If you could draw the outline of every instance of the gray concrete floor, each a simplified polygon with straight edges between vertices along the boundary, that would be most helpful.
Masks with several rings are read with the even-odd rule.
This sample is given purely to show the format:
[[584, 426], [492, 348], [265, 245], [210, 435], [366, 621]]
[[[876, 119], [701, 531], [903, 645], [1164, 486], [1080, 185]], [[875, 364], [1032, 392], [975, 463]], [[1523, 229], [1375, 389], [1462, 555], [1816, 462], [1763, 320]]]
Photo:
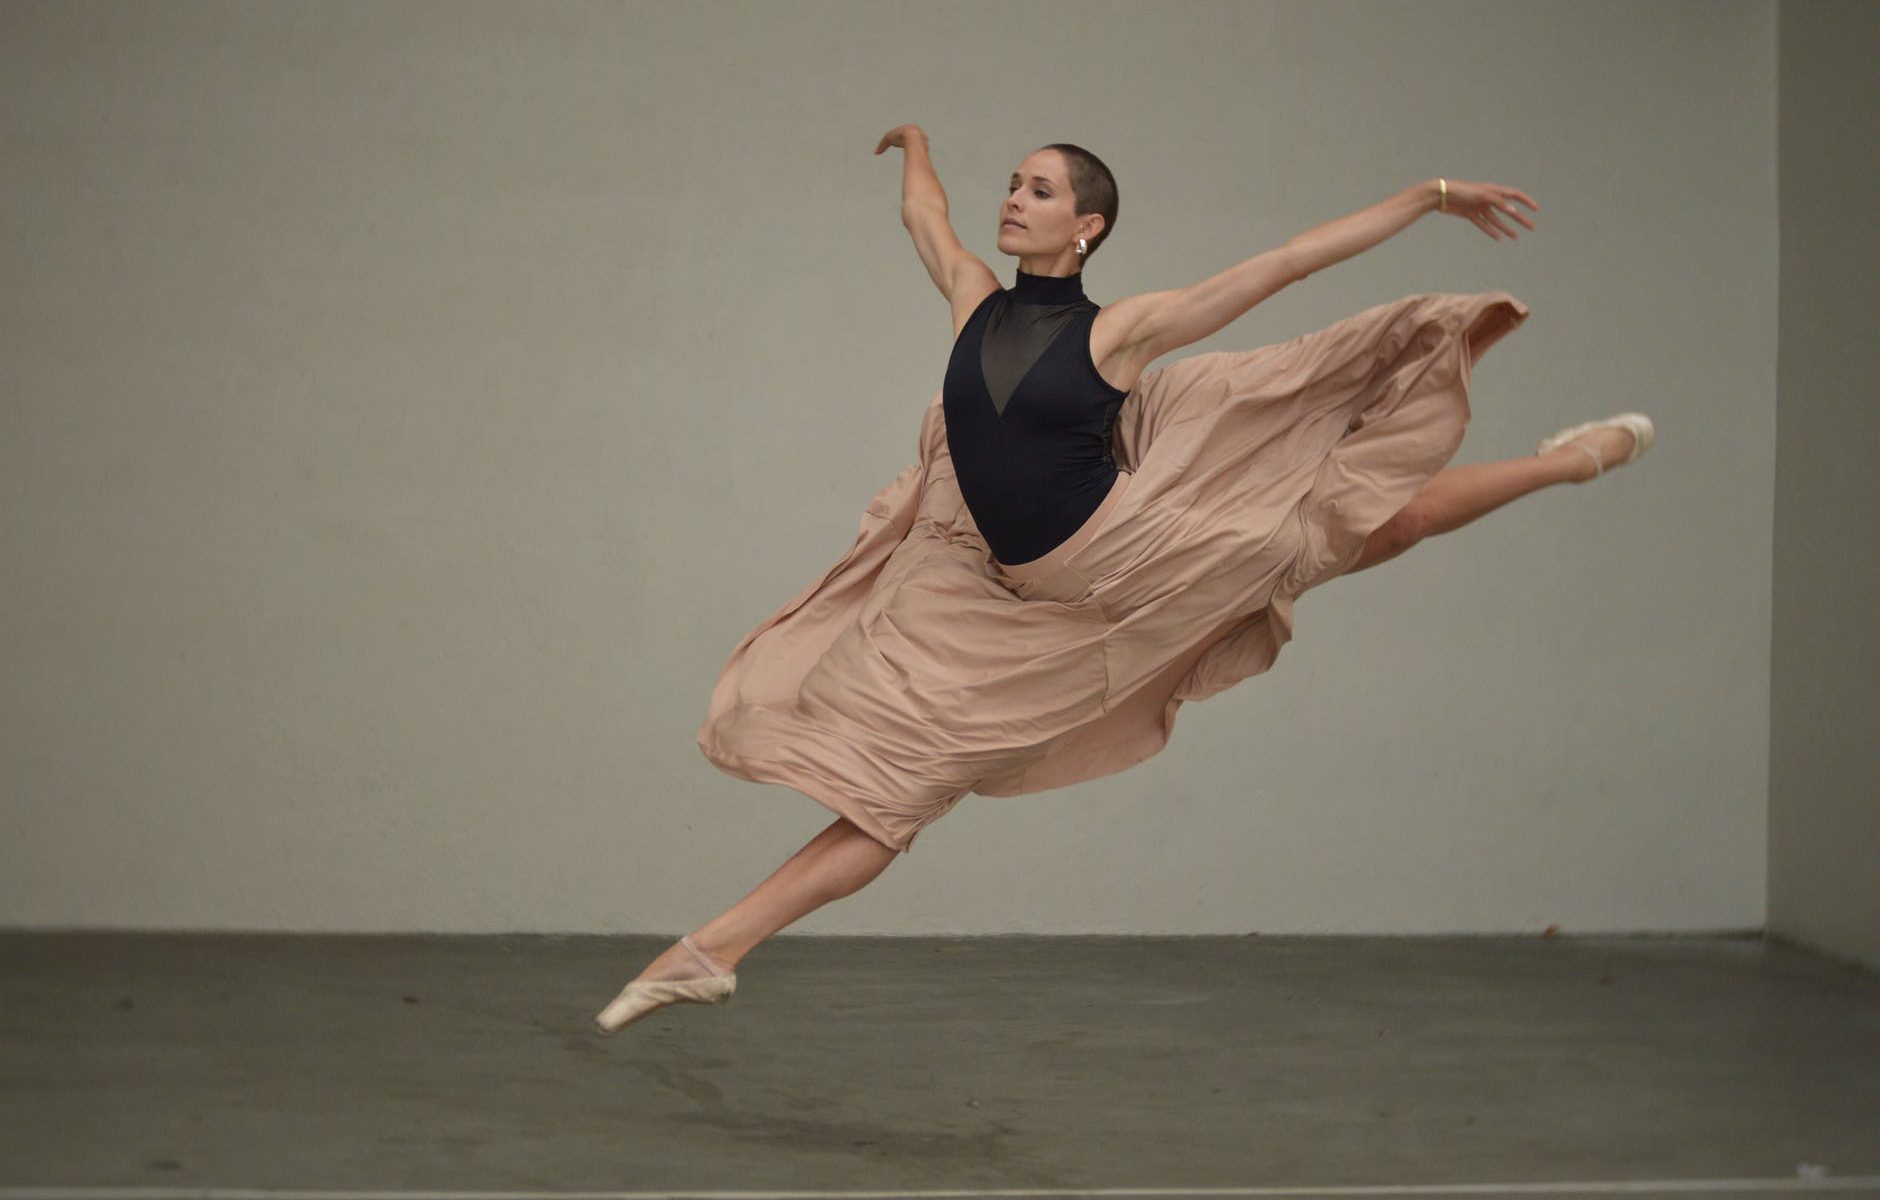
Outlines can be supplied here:
[[1880, 1194], [1880, 976], [1761, 938], [852, 938], [774, 937], [741, 964], [738, 993], [724, 1006], [674, 1005], [606, 1039], [590, 1018], [669, 938], [165, 935], [0, 933], [0, 1194], [38, 1187], [481, 1190], [768, 1190], [787, 1191], [1246, 1188], [1458, 1184], [1710, 1180], [1769, 1181], [1627, 1190], [1628, 1196]]

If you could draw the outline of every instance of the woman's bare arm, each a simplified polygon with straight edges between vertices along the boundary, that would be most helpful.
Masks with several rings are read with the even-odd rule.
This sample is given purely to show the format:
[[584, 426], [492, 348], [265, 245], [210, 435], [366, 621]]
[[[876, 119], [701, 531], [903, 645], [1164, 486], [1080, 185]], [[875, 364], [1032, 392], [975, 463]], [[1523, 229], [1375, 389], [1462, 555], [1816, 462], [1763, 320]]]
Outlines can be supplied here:
[[905, 214], [910, 208], [936, 208], [944, 214], [947, 210], [947, 197], [931, 163], [927, 135], [916, 124], [898, 126], [884, 134], [875, 151], [878, 156], [888, 148], [898, 146], [904, 150], [904, 166], [902, 184], [902, 209]]
[[1432, 177], [1374, 205], [1315, 227], [1288, 240], [1284, 246], [1292, 258], [1297, 278], [1302, 279], [1317, 271], [1353, 256], [1383, 241], [1439, 205], [1439, 182]]
[[947, 198], [931, 162], [926, 134], [916, 125], [902, 125], [884, 134], [874, 153], [878, 154], [895, 145], [904, 149], [903, 192], [901, 206], [902, 219], [933, 282], [950, 301], [955, 335], [978, 303], [999, 284], [986, 265], [964, 248], [950, 223]]
[[1265, 252], [1188, 287], [1143, 295], [1142, 314], [1133, 324], [1134, 340], [1144, 344], [1144, 361], [1210, 336], [1268, 297], [1292, 283], [1380, 243], [1441, 204], [1444, 212], [1473, 221], [1491, 237], [1515, 234], [1500, 219], [1504, 211], [1532, 229], [1534, 225], [1511, 203], [1516, 197], [1538, 211], [1538, 206], [1522, 192], [1497, 185], [1431, 178], [1367, 208], [1323, 224], [1287, 240], [1281, 247]]

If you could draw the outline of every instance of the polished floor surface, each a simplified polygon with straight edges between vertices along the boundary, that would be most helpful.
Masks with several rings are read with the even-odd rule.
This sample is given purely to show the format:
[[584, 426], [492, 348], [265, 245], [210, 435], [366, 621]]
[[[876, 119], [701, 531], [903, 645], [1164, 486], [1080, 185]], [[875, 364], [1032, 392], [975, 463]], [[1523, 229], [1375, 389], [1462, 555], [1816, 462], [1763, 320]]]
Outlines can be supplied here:
[[738, 993], [724, 1006], [675, 1005], [606, 1038], [590, 1019], [668, 938], [579, 936], [405, 937], [0, 932], [0, 1197], [87, 1195], [446, 1195], [894, 1194], [1027, 1195], [1377, 1195], [1880, 1196], [1880, 980], [1872, 972], [1761, 938], [1213, 937], [773, 938], [740, 964]]

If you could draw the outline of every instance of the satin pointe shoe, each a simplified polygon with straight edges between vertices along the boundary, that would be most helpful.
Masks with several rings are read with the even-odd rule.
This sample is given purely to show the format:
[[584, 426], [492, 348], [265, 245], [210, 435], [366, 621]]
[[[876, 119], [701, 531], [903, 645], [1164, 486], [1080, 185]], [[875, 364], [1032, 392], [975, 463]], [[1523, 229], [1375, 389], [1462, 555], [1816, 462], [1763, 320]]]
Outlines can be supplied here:
[[677, 1001], [713, 1004], [723, 1003], [731, 997], [736, 987], [736, 971], [721, 971], [686, 934], [680, 942], [710, 974], [702, 978], [630, 982], [595, 1018], [597, 1029], [602, 1035], [609, 1035], [655, 1010]]
[[1629, 430], [1633, 435], [1633, 445], [1629, 454], [1614, 465], [1622, 465], [1633, 462], [1652, 446], [1655, 434], [1653, 422], [1644, 413], [1628, 412], [1603, 419], [1581, 423], [1562, 430], [1542, 440], [1538, 445], [1537, 452], [1543, 454], [1563, 445], [1571, 444], [1585, 452], [1593, 459], [1596, 469], [1594, 478], [1598, 478], [1608, 466], [1594, 447], [1575, 439], [1598, 428], [1618, 426]]

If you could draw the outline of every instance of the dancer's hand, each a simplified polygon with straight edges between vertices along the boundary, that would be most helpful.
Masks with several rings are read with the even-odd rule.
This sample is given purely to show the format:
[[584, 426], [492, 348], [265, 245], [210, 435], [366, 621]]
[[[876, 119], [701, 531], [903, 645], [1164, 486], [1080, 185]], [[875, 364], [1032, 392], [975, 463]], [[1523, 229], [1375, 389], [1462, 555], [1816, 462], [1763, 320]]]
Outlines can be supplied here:
[[926, 139], [925, 133], [916, 124], [906, 124], [894, 128], [884, 134], [874, 152], [877, 156], [890, 147], [905, 148], [909, 140], [916, 138]]
[[1517, 236], [1509, 226], [1503, 223], [1505, 216], [1510, 215], [1532, 230], [1535, 224], [1518, 210], [1512, 201], [1518, 199], [1536, 212], [1540, 208], [1530, 197], [1517, 189], [1494, 184], [1446, 179], [1447, 189], [1446, 207], [1439, 211], [1471, 221], [1492, 238], [1499, 240], [1502, 232], [1512, 239]]

